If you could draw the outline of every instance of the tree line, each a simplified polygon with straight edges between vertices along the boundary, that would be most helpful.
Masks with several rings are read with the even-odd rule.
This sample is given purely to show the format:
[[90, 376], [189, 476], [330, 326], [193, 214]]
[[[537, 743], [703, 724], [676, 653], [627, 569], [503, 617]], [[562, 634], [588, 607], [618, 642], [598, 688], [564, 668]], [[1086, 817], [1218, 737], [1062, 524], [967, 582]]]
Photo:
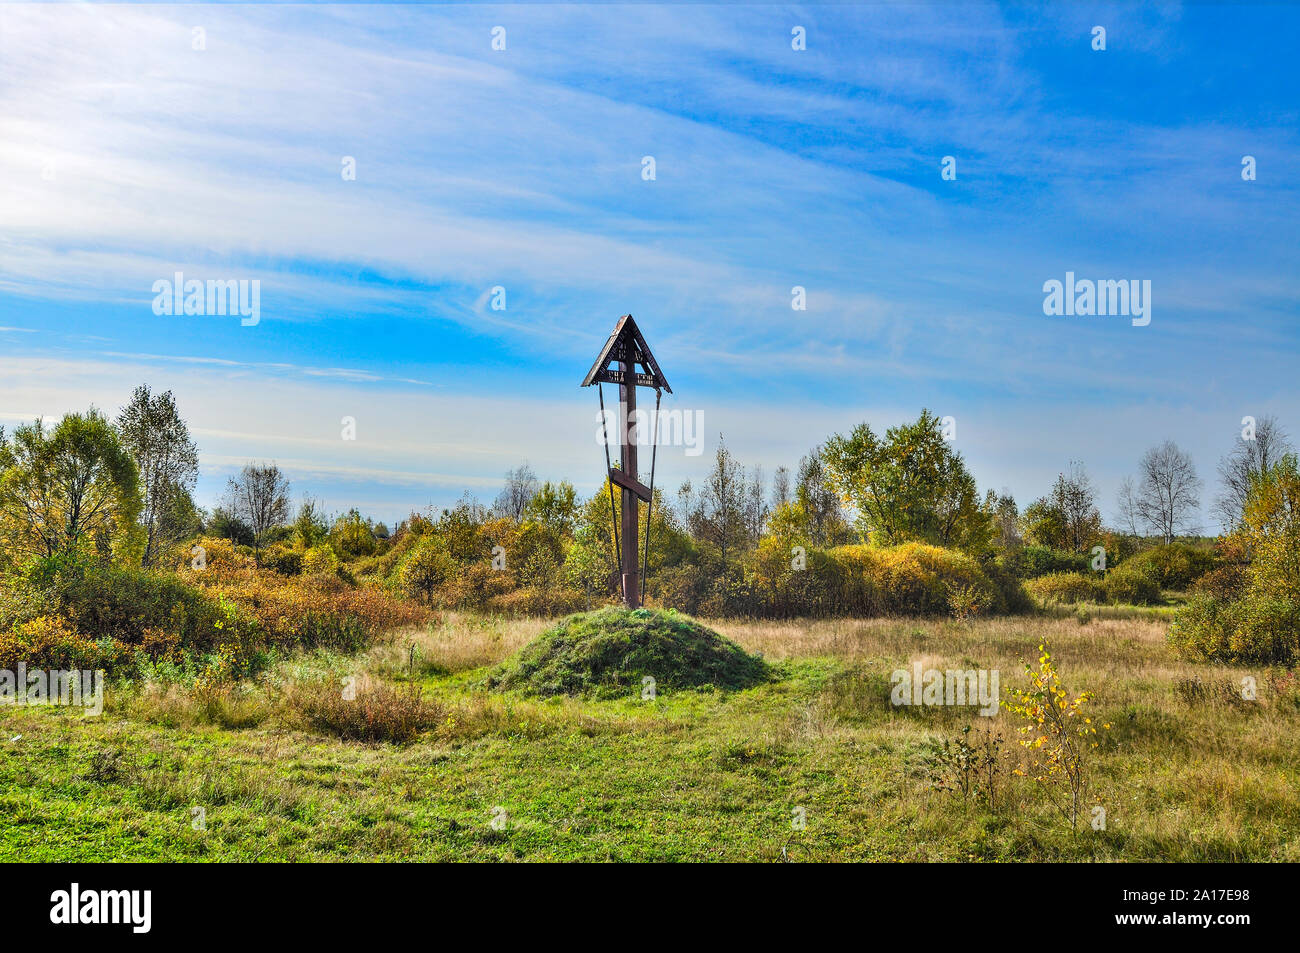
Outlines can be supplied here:
[[[695, 561], [725, 571], [767, 535], [825, 547], [860, 541], [885, 546], [918, 541], [982, 556], [1028, 544], [1081, 553], [1105, 531], [1095, 486], [1082, 462], [1071, 461], [1048, 491], [1021, 510], [1011, 493], [980, 492], [963, 458], [944, 437], [939, 418], [926, 409], [916, 420], [877, 432], [866, 422], [813, 448], [792, 469], [778, 467], [769, 482], [760, 467], [741, 466], [721, 435], [709, 473], [697, 483], [684, 482], [669, 501], [656, 490], [662, 545], [690, 546]], [[329, 519], [318, 502], [307, 497], [292, 512], [290, 479], [273, 463], [250, 462], [228, 480], [222, 499], [207, 513], [194, 500], [199, 453], [170, 391], [157, 394], [141, 384], [114, 420], [95, 409], [66, 415], [52, 428], [41, 419], [0, 435], [0, 530], [9, 562], [82, 548], [152, 567], [171, 548], [206, 532], [250, 547], [259, 563], [265, 546], [293, 530], [310, 542], [336, 535], [388, 540], [389, 528], [354, 511]], [[1167, 440], [1147, 451], [1119, 488], [1117, 532], [1167, 541], [1196, 530], [1203, 486], [1190, 455]], [[570, 481], [542, 482], [526, 463], [507, 472], [502, 490], [489, 508], [467, 496], [459, 510], [521, 523], [535, 521], [571, 541], [585, 532], [593, 545], [610, 531], [609, 488], [582, 502]], [[1277, 419], [1265, 416], [1248, 438], [1244, 433], [1219, 465], [1221, 490], [1213, 509], [1229, 529], [1239, 525], [1252, 481], [1292, 450]], [[348, 548], [375, 551], [356, 540]]]

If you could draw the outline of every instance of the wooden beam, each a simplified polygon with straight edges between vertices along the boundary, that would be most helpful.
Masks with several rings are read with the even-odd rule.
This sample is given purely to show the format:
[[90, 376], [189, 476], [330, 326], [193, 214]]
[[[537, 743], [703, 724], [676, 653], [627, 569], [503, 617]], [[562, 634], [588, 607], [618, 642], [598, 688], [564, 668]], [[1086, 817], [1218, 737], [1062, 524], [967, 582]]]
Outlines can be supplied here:
[[[624, 373], [620, 370], [608, 369], [596, 373], [593, 377], [593, 382], [605, 382], [621, 384], [625, 383]], [[638, 372], [634, 375], [637, 385], [651, 388], [659, 386], [659, 381], [651, 375]]]
[[620, 341], [625, 323], [632, 317], [625, 314], [618, 322], [584, 380], [581, 386], [589, 386], [596, 381], [596, 374], [607, 366], [613, 357], [613, 353]]
[[[634, 494], [623, 492], [621, 503], [622, 532], [620, 541], [623, 547], [622, 566], [624, 605], [630, 609], [638, 609], [640, 604], [638, 527], [638, 500]], [[619, 386], [620, 400], [621, 475], [635, 477], [638, 472], [637, 449], [633, 424], [636, 410], [636, 387], [633, 364], [626, 353], [620, 365], [624, 380]]]
[[610, 468], [609, 475], [611, 482], [626, 490], [631, 492], [642, 500], [649, 502], [651, 498], [651, 492], [648, 487], [626, 474], [620, 468]]

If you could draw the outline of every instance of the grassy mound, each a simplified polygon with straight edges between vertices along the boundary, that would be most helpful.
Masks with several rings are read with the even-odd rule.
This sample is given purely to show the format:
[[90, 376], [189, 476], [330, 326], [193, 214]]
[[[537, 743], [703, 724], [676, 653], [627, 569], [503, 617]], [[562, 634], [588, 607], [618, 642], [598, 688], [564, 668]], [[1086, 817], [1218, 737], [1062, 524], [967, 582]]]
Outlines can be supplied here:
[[640, 690], [644, 676], [653, 677], [657, 691], [712, 685], [724, 689], [743, 689], [768, 678], [768, 666], [759, 658], [750, 655], [734, 643], [687, 616], [645, 609], [608, 608], [569, 616], [532, 642], [494, 672], [488, 683], [498, 689], [518, 689], [536, 695], [589, 695], [597, 697], [625, 697]]

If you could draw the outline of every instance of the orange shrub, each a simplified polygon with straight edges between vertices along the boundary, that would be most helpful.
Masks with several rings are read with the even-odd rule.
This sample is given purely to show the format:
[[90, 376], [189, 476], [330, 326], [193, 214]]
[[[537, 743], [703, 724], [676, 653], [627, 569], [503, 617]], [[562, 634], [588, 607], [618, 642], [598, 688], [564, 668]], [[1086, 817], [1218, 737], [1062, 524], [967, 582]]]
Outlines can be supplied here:
[[56, 616], [42, 616], [17, 626], [10, 632], [0, 634], [0, 669], [15, 670], [20, 661], [30, 668], [59, 669], [110, 669], [127, 657], [127, 647], [120, 642], [105, 640], [97, 643], [76, 632], [64, 619]]
[[432, 614], [427, 608], [395, 598], [377, 587], [352, 588], [334, 576], [304, 578], [289, 584], [282, 578], [272, 582], [260, 577], [247, 578], [240, 586], [221, 587], [219, 594], [251, 617], [266, 645], [282, 649], [321, 646], [342, 649], [357, 649], [394, 628], [426, 622]]

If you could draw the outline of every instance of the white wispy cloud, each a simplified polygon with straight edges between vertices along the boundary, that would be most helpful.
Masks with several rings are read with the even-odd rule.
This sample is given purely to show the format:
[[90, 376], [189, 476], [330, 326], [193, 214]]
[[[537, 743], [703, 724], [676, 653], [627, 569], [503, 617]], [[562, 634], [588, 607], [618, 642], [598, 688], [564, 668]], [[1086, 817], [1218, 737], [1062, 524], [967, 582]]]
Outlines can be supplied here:
[[[479, 360], [565, 377], [593, 352], [592, 315], [649, 314], [670, 376], [749, 459], [787, 463], [831, 430], [932, 406], [971, 420], [989, 480], [1024, 486], [1074, 454], [1102, 456], [1111, 475], [1141, 442], [1178, 432], [1213, 458], [1220, 408], [1276, 407], [1292, 418], [1300, 409], [1283, 381], [1296, 355], [1295, 183], [1283, 174], [1298, 154], [1294, 112], [1146, 116], [1137, 108], [1103, 116], [1104, 63], [1175, 62], [1183, 43], [1178, 6], [1008, 7], [976, 3], [742, 8], [682, 4], [595, 6], [0, 5], [0, 333], [8, 333], [0, 406], [9, 421], [123, 399], [140, 380], [174, 388], [191, 410], [214, 480], [241, 459], [282, 454], [320, 484], [387, 501], [487, 484], [522, 455], [559, 477], [587, 450], [585, 395], [517, 406]], [[256, 335], [220, 337], [206, 325], [153, 318], [151, 284], [180, 270], [188, 276], [260, 279], [264, 320]], [[1044, 318], [1041, 283], [1065, 273], [1153, 279], [1156, 312], [1150, 329]], [[1085, 48], [1092, 21], [1107, 23], [1113, 60], [1090, 60], [1090, 96], [1067, 96], [1048, 56]], [[1245, 188], [1233, 165], [1250, 151], [1269, 175]], [[340, 416], [364, 420], [357, 447], [336, 443]], [[385, 322], [386, 354], [356, 341]], [[939, 181], [939, 158], [958, 157], [958, 182]], [[789, 50], [791, 24], [808, 28], [809, 50]], [[508, 52], [491, 51], [488, 29], [507, 26]], [[494, 312], [488, 289], [505, 285], [512, 307]], [[792, 286], [807, 288], [809, 311], [790, 310]], [[642, 156], [655, 156], [657, 180], [641, 181]], [[357, 159], [357, 181], [340, 178], [342, 157]], [[99, 305], [140, 317], [98, 321]], [[41, 306], [55, 304], [61, 321], [40, 325]], [[206, 50], [192, 49], [194, 27], [206, 30]]]

